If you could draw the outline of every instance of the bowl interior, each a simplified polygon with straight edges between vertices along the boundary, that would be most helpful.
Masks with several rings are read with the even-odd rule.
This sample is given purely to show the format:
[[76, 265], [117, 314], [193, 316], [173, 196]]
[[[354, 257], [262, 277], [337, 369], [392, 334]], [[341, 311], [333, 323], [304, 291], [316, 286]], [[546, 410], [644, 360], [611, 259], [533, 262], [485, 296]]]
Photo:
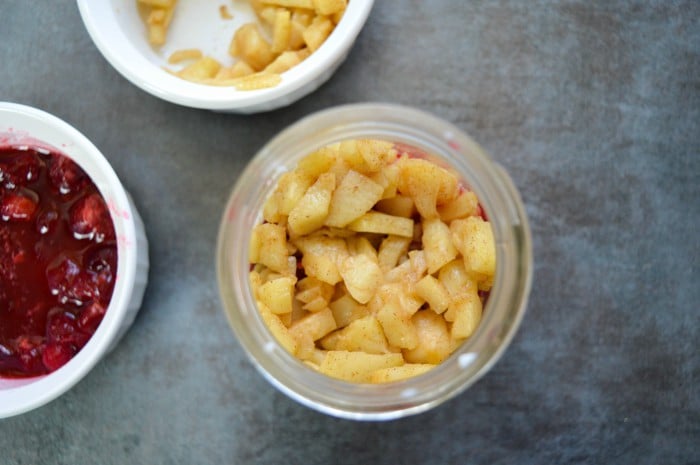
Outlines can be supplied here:
[[45, 112], [21, 105], [0, 102], [0, 146], [19, 146], [24, 145], [56, 150], [68, 156], [81, 166], [92, 179], [107, 203], [116, 232], [118, 263], [114, 291], [102, 322], [87, 344], [63, 367], [49, 375], [22, 379], [0, 379], [0, 418], [20, 413], [43, 404], [63, 393], [86, 374], [109, 348], [120, 328], [133, 287], [135, 270], [137, 245], [133, 212], [125, 192], [111, 166], [98, 150], [79, 132], [63, 121]]
[[168, 41], [158, 49], [152, 47], [147, 40], [146, 31], [143, 20], [138, 10], [136, 1], [112, 0], [104, 3], [111, 4], [115, 13], [114, 17], [133, 47], [154, 66], [175, 68], [174, 64], [169, 66], [167, 59], [173, 51], [184, 49], [198, 48], [227, 66], [233, 64], [234, 60], [228, 53], [229, 42], [236, 30], [243, 24], [257, 20], [249, 3], [240, 1], [225, 4], [233, 18], [229, 19], [222, 19], [219, 13], [219, 7], [223, 2], [215, 0], [181, 0], [168, 31]]
[[163, 69], [171, 52], [183, 48], [201, 48], [204, 54], [210, 55], [227, 65], [235, 61], [226, 53], [235, 29], [247, 22], [257, 21], [248, 1], [239, 1], [227, 4], [234, 19], [229, 20], [221, 19], [218, 7], [223, 3], [212, 0], [180, 0], [168, 36], [168, 41], [159, 51], [152, 48], [147, 40], [146, 31], [135, 0], [112, 0], [100, 2], [77, 0], [84, 23], [93, 40], [103, 55], [123, 76], [142, 89], [165, 100], [192, 107], [216, 110], [232, 110], [258, 106], [265, 102], [279, 100], [289, 103], [304, 94], [299, 94], [291, 101], [285, 97], [302, 89], [312, 90], [329, 77], [328, 71], [334, 69], [344, 58], [365, 22], [374, 0], [350, 1], [343, 18], [323, 45], [301, 64], [282, 74], [282, 83], [274, 87], [252, 91], [239, 91], [234, 88], [202, 85], [184, 80], [170, 74]]

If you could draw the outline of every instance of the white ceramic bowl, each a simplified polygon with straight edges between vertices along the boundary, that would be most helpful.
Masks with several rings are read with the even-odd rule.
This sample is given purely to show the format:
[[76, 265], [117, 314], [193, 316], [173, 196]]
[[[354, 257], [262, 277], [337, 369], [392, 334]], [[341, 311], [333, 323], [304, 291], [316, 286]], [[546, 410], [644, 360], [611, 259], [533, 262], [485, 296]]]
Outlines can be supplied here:
[[62, 394], [83, 378], [106, 353], [113, 348], [132, 323], [139, 308], [146, 285], [148, 270], [148, 247], [143, 225], [138, 213], [109, 163], [95, 146], [84, 136], [74, 128], [58, 118], [40, 110], [12, 103], [0, 102], [0, 147], [25, 145], [58, 151], [72, 159], [90, 176], [109, 206], [117, 238], [117, 276], [111, 300], [101, 324], [85, 346], [64, 366], [45, 376], [16, 379], [0, 378], [0, 418], [16, 415], [41, 406]]
[[246, 1], [229, 4], [234, 16], [232, 20], [224, 21], [219, 16], [218, 7], [223, 3], [217, 0], [179, 0], [174, 18], [169, 30], [167, 43], [158, 52], [149, 45], [144, 25], [137, 9], [136, 0], [77, 0], [85, 26], [101, 53], [123, 76], [142, 89], [167, 101], [190, 107], [239, 113], [253, 113], [271, 110], [288, 105], [313, 91], [326, 81], [344, 60], [369, 15], [374, 0], [351, 0], [342, 19], [322, 46], [303, 62], [283, 74], [281, 83], [275, 87], [252, 91], [239, 91], [233, 88], [202, 85], [186, 81], [170, 74], [163, 69], [168, 55], [174, 50], [195, 47], [220, 60], [227, 60], [226, 50], [235, 30], [246, 22], [255, 21], [255, 17]]

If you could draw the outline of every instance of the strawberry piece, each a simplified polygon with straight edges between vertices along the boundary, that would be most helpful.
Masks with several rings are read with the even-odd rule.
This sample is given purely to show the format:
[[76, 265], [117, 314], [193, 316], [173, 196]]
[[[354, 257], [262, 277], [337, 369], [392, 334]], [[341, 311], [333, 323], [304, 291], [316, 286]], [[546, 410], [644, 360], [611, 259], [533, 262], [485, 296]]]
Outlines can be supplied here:
[[32, 220], [37, 209], [37, 201], [25, 195], [17, 193], [7, 193], [0, 202], [0, 217], [6, 221], [28, 221]]
[[105, 240], [114, 239], [114, 228], [109, 213], [107, 205], [99, 193], [93, 193], [78, 200], [71, 208], [70, 212], [71, 222], [71, 229], [76, 239], [85, 239], [94, 240], [99, 243]]
[[45, 346], [43, 342], [43, 338], [36, 336], [22, 336], [17, 339], [15, 345], [15, 352], [23, 367], [23, 372], [30, 374], [40, 374], [46, 371], [41, 359]]
[[59, 302], [63, 304], [70, 302], [76, 305], [81, 305], [92, 298], [95, 293], [95, 285], [86, 273], [82, 271], [79, 261], [72, 257], [61, 254], [46, 270], [46, 276], [50, 292], [57, 297]]
[[49, 168], [49, 178], [54, 187], [63, 195], [80, 191], [84, 186], [88, 184], [89, 179], [85, 172], [74, 162], [66, 156], [58, 156], [53, 158]]
[[78, 350], [84, 346], [90, 338], [91, 334], [87, 334], [79, 330], [79, 321], [72, 313], [56, 307], [49, 311], [49, 315], [46, 328], [46, 338], [49, 343], [56, 343], [67, 344]]
[[85, 260], [86, 265], [85, 268], [95, 286], [96, 292], [94, 297], [106, 306], [110, 301], [116, 277], [117, 252], [114, 247], [102, 247], [87, 254]]
[[75, 355], [76, 351], [71, 345], [65, 343], [51, 342], [46, 345], [42, 355], [42, 362], [48, 371], [52, 372], [60, 368], [71, 360], [74, 355]]
[[3, 181], [7, 187], [25, 186], [30, 183], [38, 179], [41, 169], [41, 163], [34, 152], [17, 152], [19, 154], [6, 162], [0, 163], [0, 181]]
[[87, 308], [83, 309], [77, 320], [77, 325], [80, 330], [89, 334], [94, 334], [102, 320], [106, 311], [105, 307], [101, 304], [97, 302], [92, 302]]
[[77, 330], [76, 326], [77, 324], [75, 316], [71, 313], [59, 307], [55, 307], [49, 311], [46, 332], [46, 337], [49, 342], [71, 342], [74, 334]]

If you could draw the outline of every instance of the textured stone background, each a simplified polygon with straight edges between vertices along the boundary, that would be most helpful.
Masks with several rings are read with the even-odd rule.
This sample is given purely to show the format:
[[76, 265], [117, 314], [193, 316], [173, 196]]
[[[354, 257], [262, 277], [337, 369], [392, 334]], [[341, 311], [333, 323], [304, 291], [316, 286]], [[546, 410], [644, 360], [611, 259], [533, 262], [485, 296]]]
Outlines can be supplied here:
[[[258, 116], [234, 116], [178, 107], [149, 96], [118, 75], [100, 55], [84, 29], [74, 1], [1, 0], [0, 5], [0, 98], [40, 107], [74, 124], [101, 148], [136, 201], [151, 240], [152, 275], [141, 313], [120, 346], [65, 396], [33, 412], [0, 422], [0, 464], [18, 464], [431, 463], [533, 463], [700, 464], [700, 19], [700, 1], [539, 0], [379, 1], [346, 63], [324, 87], [291, 107]], [[220, 308], [214, 270], [214, 244], [220, 213], [238, 173], [258, 148], [282, 128], [317, 109], [355, 101], [388, 101], [416, 106], [446, 118], [472, 135], [511, 173], [527, 205], [535, 240], [535, 280], [528, 313], [510, 349], [492, 371], [465, 393], [429, 413], [390, 423], [370, 424], [336, 420], [303, 408], [276, 391], [251, 367], [231, 333]]]

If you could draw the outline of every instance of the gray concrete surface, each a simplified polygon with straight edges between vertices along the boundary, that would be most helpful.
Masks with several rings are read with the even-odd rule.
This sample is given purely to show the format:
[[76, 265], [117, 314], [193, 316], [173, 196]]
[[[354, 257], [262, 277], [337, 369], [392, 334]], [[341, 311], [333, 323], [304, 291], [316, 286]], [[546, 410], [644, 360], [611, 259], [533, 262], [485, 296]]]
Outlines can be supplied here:
[[[0, 464], [325, 464], [551, 463], [700, 464], [700, 271], [700, 1], [543, 0], [379, 1], [349, 58], [329, 83], [302, 101], [273, 113], [242, 117], [178, 107], [149, 96], [118, 75], [99, 54], [84, 29], [74, 2], [1, 1], [0, 6], [0, 98], [44, 108], [76, 126], [100, 147], [136, 200], [151, 240], [152, 272], [143, 307], [124, 342], [67, 395], [33, 412], [0, 422]], [[468, 391], [429, 413], [390, 423], [370, 424], [337, 420], [306, 409], [277, 392], [251, 367], [229, 329], [220, 307], [214, 269], [214, 244], [220, 213], [238, 173], [260, 146], [282, 128], [317, 109], [355, 101], [389, 101], [415, 106], [442, 116], [467, 131], [510, 171], [527, 205], [535, 241], [535, 279], [529, 310], [512, 346], [492, 371]]]

